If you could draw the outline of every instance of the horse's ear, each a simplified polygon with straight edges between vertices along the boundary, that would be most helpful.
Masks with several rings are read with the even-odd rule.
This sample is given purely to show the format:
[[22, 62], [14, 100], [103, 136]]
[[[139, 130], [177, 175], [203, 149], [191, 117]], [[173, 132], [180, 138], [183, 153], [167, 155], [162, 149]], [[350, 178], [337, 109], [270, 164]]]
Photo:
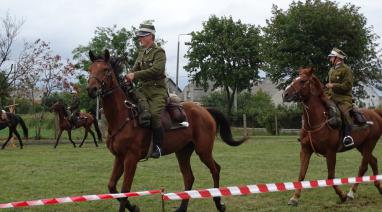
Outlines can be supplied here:
[[105, 48], [104, 55], [104, 59], [107, 63], [108, 62], [110, 58], [110, 54], [108, 50], [106, 49]]
[[89, 50], [89, 56], [91, 61], [93, 62], [97, 59], [96, 58], [95, 56], [91, 50]]

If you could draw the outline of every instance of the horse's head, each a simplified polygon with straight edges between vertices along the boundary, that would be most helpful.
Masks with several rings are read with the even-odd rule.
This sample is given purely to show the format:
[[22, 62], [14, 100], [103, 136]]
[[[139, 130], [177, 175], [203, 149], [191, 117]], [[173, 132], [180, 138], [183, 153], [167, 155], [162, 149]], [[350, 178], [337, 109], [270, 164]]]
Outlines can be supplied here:
[[50, 107], [50, 111], [54, 112], [58, 112], [57, 113], [65, 110], [65, 105], [61, 103], [58, 101], [56, 102]]
[[283, 93], [283, 101], [287, 102], [291, 102], [293, 101], [298, 102], [305, 101], [311, 97], [311, 96], [315, 96], [319, 95], [323, 93], [322, 85], [316, 76], [313, 74], [314, 70], [313, 68], [300, 68], [299, 71], [299, 76], [294, 79], [290, 85], [286, 87], [285, 91]]
[[115, 77], [114, 73], [109, 61], [110, 59], [110, 54], [108, 50], [104, 50], [104, 56], [102, 57], [96, 57], [91, 50], [90, 52], [89, 50], [89, 56], [92, 63], [91, 64], [89, 68], [89, 72], [88, 85], [87, 89], [88, 91], [88, 95], [93, 98], [95, 98], [96, 97], [98, 93], [104, 93], [111, 89], [115, 86], [113, 80]]

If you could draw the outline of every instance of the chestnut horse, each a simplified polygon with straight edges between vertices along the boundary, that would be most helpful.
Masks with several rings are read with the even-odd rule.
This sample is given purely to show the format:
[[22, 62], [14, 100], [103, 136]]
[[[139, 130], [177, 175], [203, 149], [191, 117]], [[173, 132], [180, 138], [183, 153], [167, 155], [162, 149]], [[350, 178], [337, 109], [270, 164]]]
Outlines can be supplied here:
[[88, 113], [80, 113], [80, 116], [86, 118], [80, 118], [82, 119], [78, 121], [78, 127], [77, 125], [75, 129], [72, 125], [72, 124], [69, 119], [68, 113], [64, 104], [57, 102], [51, 106], [51, 110], [57, 113], [59, 117], [59, 134], [58, 134], [54, 148], [56, 148], [63, 131], [66, 130], [68, 134], [69, 139], [75, 148], [76, 146], [71, 137], [71, 131], [78, 128], [83, 127], [85, 128], [85, 134], [83, 139], [79, 146], [81, 148], [84, 143], [84, 142], [88, 135], [88, 131], [92, 135], [94, 142], [95, 146], [98, 147], [98, 146], [94, 133], [91, 129], [91, 127], [93, 124], [97, 134], [99, 142], [102, 142], [102, 135], [98, 125], [98, 123], [96, 119], [92, 114]]
[[[303, 68], [299, 70], [299, 75], [285, 90], [283, 94], [283, 100], [287, 102], [301, 102], [303, 105], [303, 125], [300, 134], [301, 149], [300, 152], [300, 171], [298, 181], [304, 180], [308, 167], [310, 158], [313, 152], [320, 154], [326, 157], [328, 173], [328, 179], [335, 178], [336, 153], [346, 151], [352, 148], [344, 148], [342, 141], [342, 132], [338, 129], [331, 128], [328, 124], [327, 112], [323, 102], [320, 97], [324, 95], [323, 85], [313, 73], [313, 68]], [[362, 154], [362, 160], [358, 172], [358, 176], [363, 176], [367, 170], [369, 164], [371, 167], [374, 175], [378, 175], [378, 170], [377, 159], [373, 156], [372, 152], [382, 133], [382, 110], [363, 109], [362, 111], [368, 121], [372, 121], [374, 125], [368, 125], [365, 129], [353, 130], [352, 135], [354, 142], [354, 147]], [[343, 202], [348, 199], [353, 199], [358, 186], [358, 184], [353, 184], [350, 190], [346, 195], [338, 186], [333, 186], [334, 190]], [[301, 190], [297, 190], [287, 204], [293, 205], [297, 205], [301, 194]], [[380, 194], [382, 194], [382, 188], [379, 181], [375, 181], [374, 184], [377, 188]]]
[[[106, 49], [103, 57], [95, 57], [90, 50], [89, 55], [92, 63], [89, 68], [88, 89], [89, 97], [95, 98], [99, 93], [102, 98], [103, 108], [105, 116], [108, 122], [108, 133], [107, 146], [111, 152], [115, 157], [113, 169], [108, 186], [110, 193], [117, 193], [116, 185], [120, 177], [124, 174], [121, 192], [129, 192], [133, 181], [134, 176], [139, 160], [145, 158], [149, 148], [151, 140], [151, 130], [137, 126], [132, 110], [124, 105], [125, 100], [132, 101], [130, 97], [125, 94], [120, 85], [117, 77], [121, 69], [117, 63], [110, 59], [109, 53]], [[212, 153], [214, 142], [216, 135], [217, 125], [220, 125], [220, 136], [225, 143], [231, 146], [237, 146], [243, 143], [247, 139], [234, 140], [232, 137], [230, 126], [224, 115], [219, 111], [212, 109], [206, 109], [193, 102], [185, 102], [183, 106], [188, 117], [189, 127], [166, 131], [162, 147], [162, 151], [163, 155], [175, 153], [178, 160], [179, 167], [184, 179], [184, 190], [191, 190], [193, 185], [194, 179], [190, 163], [190, 157], [194, 151], [198, 154], [199, 158], [210, 170], [215, 188], [219, 188], [220, 167], [213, 157]], [[130, 211], [140, 211], [136, 205], [132, 205], [127, 198], [120, 198], [120, 204], [119, 211], [125, 211], [125, 207]], [[220, 211], [224, 211], [225, 207], [220, 197], [214, 197], [215, 206]], [[177, 211], [187, 211], [188, 200], [182, 200], [181, 204]]]

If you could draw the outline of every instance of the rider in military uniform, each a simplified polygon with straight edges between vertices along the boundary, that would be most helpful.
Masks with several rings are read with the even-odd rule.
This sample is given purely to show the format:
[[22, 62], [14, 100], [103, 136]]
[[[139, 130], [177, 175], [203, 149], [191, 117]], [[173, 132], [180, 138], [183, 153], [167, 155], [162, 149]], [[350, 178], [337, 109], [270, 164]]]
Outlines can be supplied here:
[[150, 157], [157, 158], [161, 157], [161, 145], [164, 135], [164, 130], [161, 125], [160, 119], [160, 115], [165, 106], [167, 94], [167, 90], [165, 80], [165, 71], [166, 55], [164, 50], [155, 44], [155, 27], [151, 24], [146, 23], [140, 25], [139, 29], [136, 33], [140, 43], [143, 47], [140, 51], [133, 67], [124, 78], [131, 83], [133, 80], [141, 83], [141, 86], [134, 93], [138, 101], [138, 106], [140, 113], [138, 120], [142, 127], [150, 127], [153, 132], [153, 140], [155, 148]]
[[329, 98], [336, 103], [340, 110], [343, 116], [344, 120], [344, 128], [343, 126], [344, 133], [343, 145], [346, 147], [350, 146], [354, 144], [353, 138], [351, 137], [352, 125], [352, 119], [350, 115], [350, 111], [352, 108], [352, 95], [353, 77], [351, 69], [344, 62], [346, 55], [344, 52], [337, 48], [333, 48], [333, 49], [328, 56], [332, 66], [329, 72], [329, 83], [326, 84], [326, 88], [328, 89], [327, 94]]
[[73, 128], [78, 126], [79, 108], [80, 100], [76, 91], [74, 90], [71, 92], [72, 96], [71, 103], [69, 108], [68, 109], [70, 110], [71, 114], [70, 120], [73, 125]]

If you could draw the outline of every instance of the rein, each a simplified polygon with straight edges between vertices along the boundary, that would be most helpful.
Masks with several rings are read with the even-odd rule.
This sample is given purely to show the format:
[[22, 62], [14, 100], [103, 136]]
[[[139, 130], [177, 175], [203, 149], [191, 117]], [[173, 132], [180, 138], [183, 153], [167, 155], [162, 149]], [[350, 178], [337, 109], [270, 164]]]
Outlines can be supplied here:
[[311, 147], [313, 151], [316, 155], [320, 156], [320, 154], [318, 154], [314, 146], [312, 139], [312, 133], [320, 131], [324, 126], [328, 126], [330, 128], [331, 128], [330, 125], [328, 125], [328, 122], [334, 118], [328, 119], [326, 115], [324, 113], [325, 118], [326, 119], [322, 122], [316, 127], [311, 127], [309, 114], [308, 109], [309, 111], [309, 107], [303, 103], [304, 109], [305, 115], [306, 113], [307, 121], [307, 125], [312, 129], [308, 130], [304, 127], [304, 125], [303, 124], [302, 129], [308, 133], [309, 141]]

